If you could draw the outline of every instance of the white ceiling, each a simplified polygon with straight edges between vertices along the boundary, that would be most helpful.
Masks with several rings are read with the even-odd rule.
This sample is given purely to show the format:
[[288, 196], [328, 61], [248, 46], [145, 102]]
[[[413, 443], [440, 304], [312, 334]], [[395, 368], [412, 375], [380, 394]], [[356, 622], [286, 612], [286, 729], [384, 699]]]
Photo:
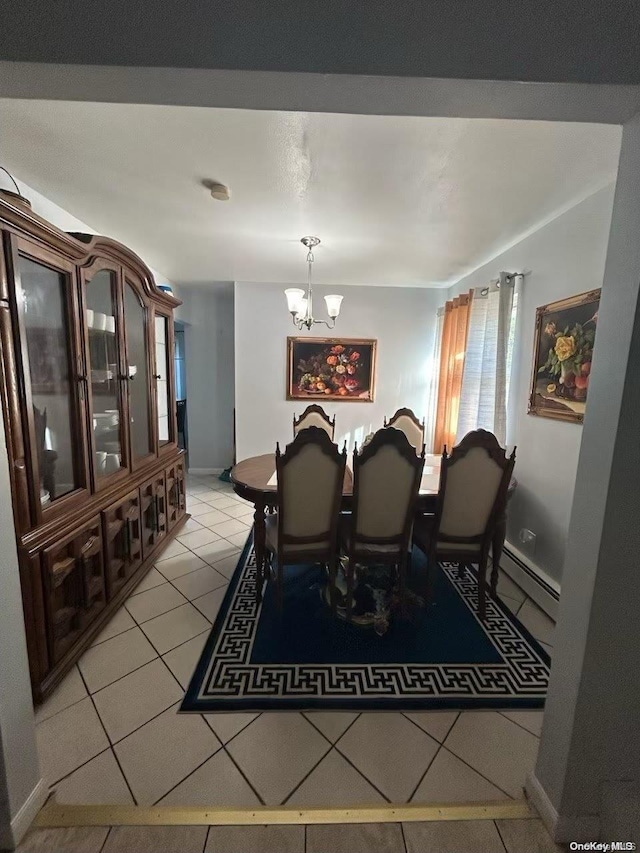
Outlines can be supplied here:
[[[0, 99], [0, 161], [25, 182], [102, 233], [123, 241], [176, 283], [245, 280], [295, 283], [305, 279], [304, 250], [298, 241], [305, 234], [317, 234], [323, 241], [316, 253], [315, 278], [318, 283], [434, 286], [452, 283], [529, 232], [616, 178], [621, 131], [616, 126], [523, 121], [350, 115]], [[201, 179], [215, 179], [231, 186], [232, 199], [225, 203], [212, 201]]]

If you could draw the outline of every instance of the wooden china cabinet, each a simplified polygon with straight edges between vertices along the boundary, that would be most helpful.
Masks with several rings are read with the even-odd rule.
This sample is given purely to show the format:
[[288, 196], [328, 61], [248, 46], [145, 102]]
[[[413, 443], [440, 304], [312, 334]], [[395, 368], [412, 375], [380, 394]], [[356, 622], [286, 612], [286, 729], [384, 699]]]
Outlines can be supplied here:
[[64, 233], [33, 213], [27, 201], [12, 193], [0, 192], [0, 381], [10, 467], [11, 487], [33, 693], [37, 703], [49, 694], [144, 575], [185, 519], [185, 453], [178, 449], [175, 396], [173, 311], [180, 301], [157, 288], [150, 270], [127, 247], [102, 237]]

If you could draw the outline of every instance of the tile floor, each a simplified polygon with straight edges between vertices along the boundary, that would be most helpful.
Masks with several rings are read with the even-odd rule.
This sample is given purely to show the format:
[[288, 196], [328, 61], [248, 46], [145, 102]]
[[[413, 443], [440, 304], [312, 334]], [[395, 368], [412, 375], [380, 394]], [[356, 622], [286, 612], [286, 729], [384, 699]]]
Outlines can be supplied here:
[[568, 848], [553, 844], [540, 820], [487, 820], [419, 823], [286, 826], [241, 826], [207, 827], [203, 826], [145, 827], [138, 826], [32, 830], [18, 847], [18, 853], [157, 853], [284, 853], [418, 853], [544, 853], [560, 853]]
[[[187, 507], [193, 517], [49, 700], [36, 711], [37, 732], [42, 769], [61, 803], [209, 805], [249, 807], [257, 804], [311, 806], [395, 802], [467, 801], [521, 797], [526, 773], [534, 767], [543, 711], [366, 713], [290, 713], [177, 715], [176, 711], [224, 595], [252, 521], [252, 507], [212, 476], [190, 477]], [[554, 624], [506, 575], [500, 575], [499, 594], [532, 633], [552, 651]], [[425, 850], [443, 829], [422, 829], [410, 824], [398, 837], [399, 827], [383, 831], [377, 849]], [[507, 837], [489, 822], [482, 826], [482, 850], [502, 849]], [[210, 831], [206, 850], [235, 850], [231, 829]], [[307, 851], [322, 849], [324, 828], [310, 827], [306, 835]], [[112, 830], [105, 844], [105, 829], [100, 837], [106, 853], [115, 849], [124, 830]], [[354, 828], [350, 851], [367, 847], [365, 830]], [[206, 832], [192, 834], [183, 849], [203, 849]], [[292, 831], [286, 849], [303, 849]], [[522, 843], [516, 832], [510, 851]], [[450, 842], [438, 840], [442, 853]]]

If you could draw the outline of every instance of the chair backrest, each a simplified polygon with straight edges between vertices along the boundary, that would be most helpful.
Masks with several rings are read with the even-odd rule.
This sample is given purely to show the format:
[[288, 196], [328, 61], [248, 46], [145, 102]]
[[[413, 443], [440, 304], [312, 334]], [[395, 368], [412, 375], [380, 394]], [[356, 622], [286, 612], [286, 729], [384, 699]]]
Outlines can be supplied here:
[[396, 411], [390, 420], [384, 419], [384, 427], [393, 427], [403, 432], [406, 436], [410, 444], [420, 453], [422, 447], [424, 443], [424, 434], [425, 426], [424, 419], [421, 423], [412, 410], [408, 408], [404, 407]]
[[356, 448], [354, 455], [354, 485], [352, 523], [352, 536], [357, 550], [358, 544], [400, 544], [408, 541], [413, 521], [413, 515], [424, 463], [424, 445], [419, 456], [402, 431], [386, 428], [377, 431], [369, 443], [358, 453]]
[[492, 433], [480, 429], [468, 433], [448, 456], [446, 447], [442, 458], [438, 506], [435, 519], [438, 540], [452, 543], [482, 543], [490, 534], [495, 520], [506, 504], [507, 491], [515, 463], [515, 448], [509, 458]]
[[341, 504], [346, 460], [346, 444], [341, 453], [323, 428], [311, 426], [300, 431], [282, 455], [278, 446], [276, 450], [276, 460], [278, 499], [278, 550], [295, 550], [295, 545], [306, 545], [317, 543], [333, 546], [337, 542], [338, 520]]
[[299, 419], [293, 418], [293, 434], [295, 438], [300, 431], [313, 425], [324, 430], [333, 441], [335, 429], [335, 416], [331, 420], [326, 412], [318, 404], [311, 404], [305, 410]]

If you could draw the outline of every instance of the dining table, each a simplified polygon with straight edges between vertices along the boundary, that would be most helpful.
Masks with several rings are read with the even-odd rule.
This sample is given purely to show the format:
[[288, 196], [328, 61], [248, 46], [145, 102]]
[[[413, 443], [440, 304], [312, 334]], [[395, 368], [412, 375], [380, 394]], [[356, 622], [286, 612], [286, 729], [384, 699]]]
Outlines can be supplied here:
[[[262, 569], [265, 559], [266, 537], [265, 511], [276, 512], [278, 507], [278, 498], [275, 453], [269, 453], [243, 459], [231, 469], [230, 478], [235, 492], [242, 498], [254, 505], [254, 544], [258, 577], [262, 577]], [[434, 454], [425, 454], [425, 462], [420, 484], [416, 506], [416, 514], [435, 514], [439, 489], [441, 456]], [[507, 507], [497, 521], [492, 538], [490, 588], [492, 595], [496, 595], [499, 565], [503, 551], [506, 533]], [[342, 497], [342, 511], [350, 511], [353, 493], [353, 473], [348, 465], [345, 469]], [[512, 477], [507, 494], [507, 506], [517, 485], [517, 481]]]

